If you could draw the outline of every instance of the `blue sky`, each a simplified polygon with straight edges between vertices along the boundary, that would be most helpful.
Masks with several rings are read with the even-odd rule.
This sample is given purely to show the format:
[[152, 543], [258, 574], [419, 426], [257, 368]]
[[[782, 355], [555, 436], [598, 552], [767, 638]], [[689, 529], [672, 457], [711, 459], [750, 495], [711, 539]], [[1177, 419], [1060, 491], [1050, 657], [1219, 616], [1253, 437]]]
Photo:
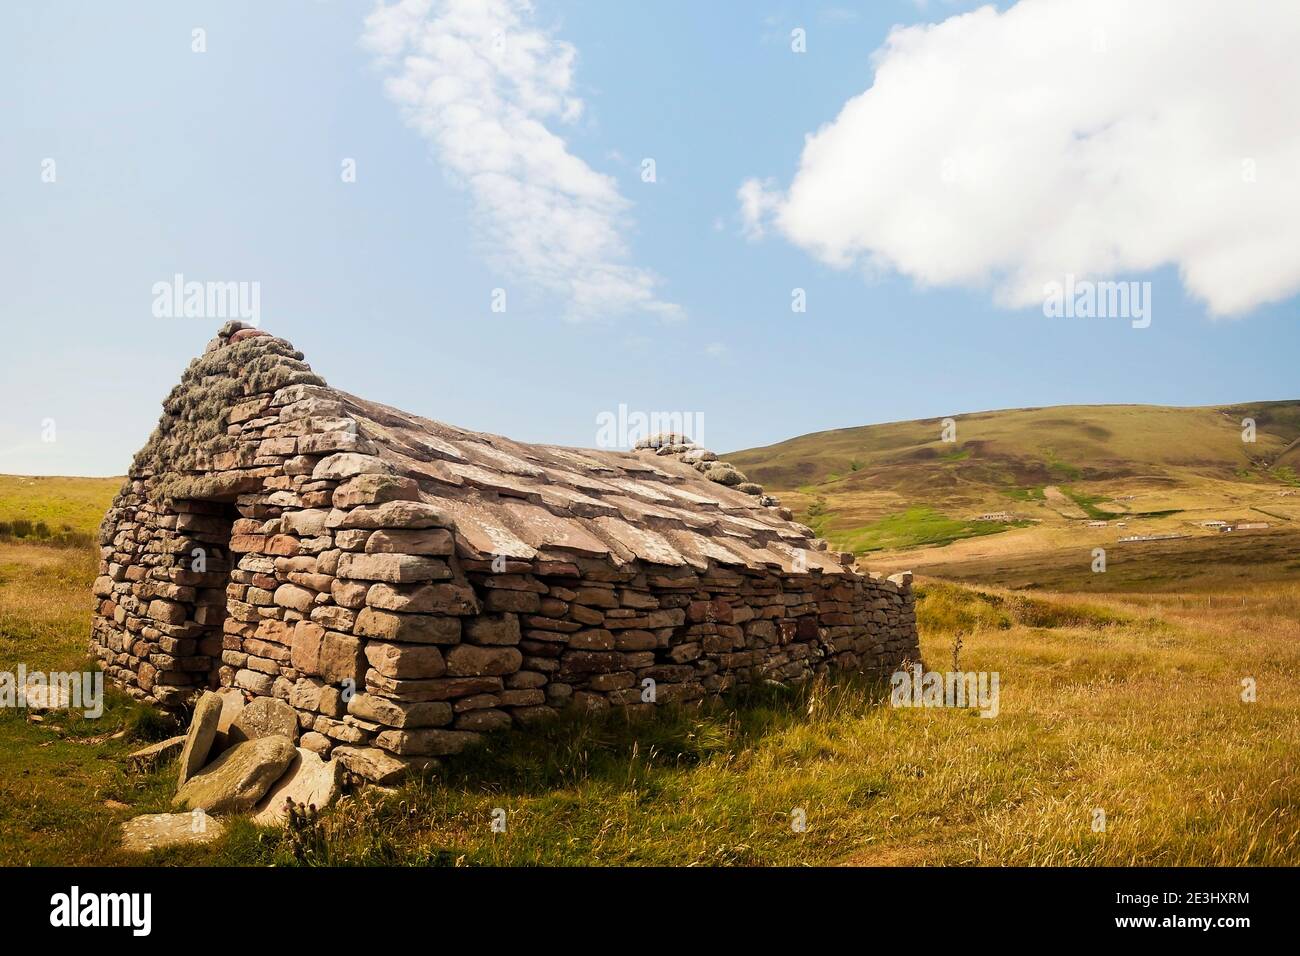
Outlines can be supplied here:
[[[1126, 221], [1131, 240], [1106, 236], [1131, 203], [1041, 243], [1048, 251], [1086, 232], [1104, 252], [1078, 252], [1079, 273], [1151, 281], [1152, 325], [1135, 330], [1126, 319], [1054, 320], [1017, 297], [966, 234], [962, 276], [906, 252], [910, 238], [882, 230], [841, 241], [839, 263], [818, 252], [838, 228], [818, 220], [827, 176], [804, 153], [805, 141], [871, 86], [891, 27], [942, 21], [968, 8], [948, 3], [815, 4], [537, 1], [525, 24], [573, 56], [566, 94], [582, 102], [580, 116], [545, 116], [544, 125], [620, 202], [601, 221], [617, 229], [620, 247], [609, 259], [657, 281], [653, 301], [681, 311], [632, 307], [575, 316], [552, 262], [524, 270], [494, 243], [504, 229], [557, 233], [516, 218], [493, 222], [438, 143], [404, 120], [400, 102], [383, 84], [393, 71], [363, 39], [371, 2], [13, 3], [0, 10], [0, 296], [5, 351], [0, 379], [0, 473], [120, 475], [157, 421], [161, 400], [222, 319], [154, 317], [152, 285], [177, 273], [199, 280], [259, 282], [262, 327], [293, 342], [332, 385], [433, 418], [524, 440], [593, 445], [599, 414], [619, 407], [702, 415], [704, 444], [724, 452], [819, 430], [1004, 407], [1074, 403], [1210, 404], [1295, 397], [1296, 296], [1284, 263], [1234, 284], [1237, 262], [1173, 235], [1270, 236], [1274, 221], [1231, 199], [1245, 222], [1208, 213], [1174, 230], [1159, 204]], [[761, 231], [743, 215], [736, 192], [751, 177], [772, 191], [773, 223]], [[1033, 279], [1043, 263], [999, 220], [989, 233]], [[1259, 183], [1290, 201], [1300, 169], [1261, 160]], [[863, 198], [881, 221], [907, 221], [907, 188]], [[887, 145], [907, 139], [898, 130], [864, 117], [856, 131]], [[1055, 187], [1060, 217], [1074, 216], [1090, 196]], [[1176, 132], [1161, 131], [1172, 178], [1182, 169]], [[1291, 140], [1227, 150], [1231, 156], [1290, 150]], [[845, 134], [839, 175], [854, 175], [853, 138]], [[994, 129], [1009, 98], [990, 95], [987, 104]], [[806, 290], [807, 312], [791, 312], [791, 289]], [[343, 159], [356, 159], [357, 182], [341, 181]], [[495, 288], [507, 290], [506, 313], [490, 310]], [[806, 53], [791, 50], [792, 29], [806, 30]], [[191, 51], [194, 28], [206, 30], [206, 53]], [[656, 182], [641, 180], [645, 157], [655, 161]], [[54, 159], [56, 181], [42, 182], [43, 160]], [[970, 44], [994, 27], [964, 26]], [[41, 440], [50, 419], [57, 440]]]

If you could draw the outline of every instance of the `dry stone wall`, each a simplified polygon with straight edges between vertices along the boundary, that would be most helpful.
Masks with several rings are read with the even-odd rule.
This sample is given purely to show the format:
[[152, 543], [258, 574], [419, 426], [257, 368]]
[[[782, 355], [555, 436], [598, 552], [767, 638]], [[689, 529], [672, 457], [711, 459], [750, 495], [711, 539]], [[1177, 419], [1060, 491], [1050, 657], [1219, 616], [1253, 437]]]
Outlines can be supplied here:
[[[298, 716], [301, 745], [374, 780], [392, 780], [407, 767], [459, 752], [490, 732], [543, 719], [565, 707], [650, 709], [658, 705], [696, 701], [755, 680], [797, 682], [833, 668], [885, 672], [917, 656], [914, 603], [908, 575], [887, 579], [852, 572], [791, 574], [760, 567], [672, 567], [637, 561], [621, 565], [576, 553], [564, 560], [483, 556], [460, 540], [452, 514], [422, 497], [418, 482], [396, 473], [339, 400], [282, 341], [232, 325], [196, 360], [103, 524], [92, 642], [110, 677], [140, 698], [174, 708], [204, 688], [228, 687], [289, 702]], [[259, 365], [254, 375], [234, 374], [230, 351], [243, 349]], [[195, 417], [212, 417], [197, 439]], [[671, 453], [702, 458], [685, 444]]]

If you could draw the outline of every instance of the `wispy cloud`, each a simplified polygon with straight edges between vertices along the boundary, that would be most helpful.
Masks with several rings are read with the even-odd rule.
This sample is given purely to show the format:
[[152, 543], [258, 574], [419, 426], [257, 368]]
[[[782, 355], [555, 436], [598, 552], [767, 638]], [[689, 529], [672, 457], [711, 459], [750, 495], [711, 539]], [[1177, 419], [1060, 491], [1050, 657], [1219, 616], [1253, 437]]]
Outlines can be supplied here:
[[566, 304], [568, 318], [584, 319], [628, 313], [648, 313], [671, 319], [683, 317], [682, 307], [659, 297], [660, 280], [652, 271], [629, 264], [626, 239], [630, 202], [621, 195], [614, 178], [591, 169], [547, 124], [571, 124], [582, 115], [583, 103], [573, 92], [574, 47], [534, 24], [531, 5], [522, 0], [401, 0], [392, 4], [379, 3], [366, 20], [362, 41], [386, 74], [385, 91], [400, 107], [406, 123], [428, 141], [443, 166], [473, 197], [481, 239], [496, 266], [512, 279], [548, 292]]
[[765, 222], [779, 212], [783, 199], [775, 189], [775, 182], [771, 179], [760, 181], [756, 179], [749, 179], [742, 183], [736, 194], [740, 205], [740, 215], [743, 231], [747, 238], [754, 239], [762, 238], [765, 233]]

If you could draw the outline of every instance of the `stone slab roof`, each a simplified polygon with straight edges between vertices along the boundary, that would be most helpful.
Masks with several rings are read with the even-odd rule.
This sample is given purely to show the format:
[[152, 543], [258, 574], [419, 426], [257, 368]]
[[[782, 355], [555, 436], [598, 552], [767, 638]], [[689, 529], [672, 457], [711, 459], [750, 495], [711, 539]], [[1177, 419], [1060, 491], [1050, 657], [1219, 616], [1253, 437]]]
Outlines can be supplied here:
[[441, 506], [452, 516], [460, 546], [469, 556], [487, 560], [499, 555], [518, 560], [566, 560], [576, 554], [622, 565], [638, 559], [651, 564], [702, 570], [709, 566], [846, 574], [854, 572], [807, 527], [794, 521], [768, 496], [740, 491], [707, 478], [695, 465], [682, 460], [690, 446], [648, 447], [630, 451], [591, 450], [519, 442], [495, 435], [464, 430], [328, 388], [356, 422], [358, 434], [398, 474], [417, 481], [424, 501]]
[[[153, 478], [150, 485], [162, 498], [213, 497], [261, 489], [264, 480], [292, 461], [294, 475], [340, 478], [379, 467], [416, 482], [421, 499], [444, 510], [465, 558], [555, 562], [591, 557], [620, 567], [634, 561], [698, 571], [709, 567], [854, 575], [853, 556], [830, 552], [808, 527], [793, 521], [791, 512], [717, 456], [678, 435], [657, 436], [632, 451], [578, 449], [527, 443], [462, 429], [370, 401], [329, 386], [289, 342], [233, 321], [222, 328], [164, 403], [164, 418], [130, 468], [132, 478]], [[330, 462], [342, 454], [365, 459], [348, 463]]]

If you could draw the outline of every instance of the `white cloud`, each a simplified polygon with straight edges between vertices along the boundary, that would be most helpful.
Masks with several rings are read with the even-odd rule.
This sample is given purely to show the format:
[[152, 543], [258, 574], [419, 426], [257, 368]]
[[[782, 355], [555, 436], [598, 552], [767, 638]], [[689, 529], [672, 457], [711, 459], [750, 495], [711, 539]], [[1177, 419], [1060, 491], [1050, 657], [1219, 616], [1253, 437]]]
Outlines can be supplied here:
[[845, 104], [837, 118], [807, 138], [796, 175], [786, 193], [750, 179], [739, 190], [741, 216], [751, 236], [770, 223], [789, 240], [836, 267], [895, 271], [926, 285], [991, 286], [998, 301], [1015, 307], [1041, 303], [1044, 285], [1067, 275], [1099, 277], [1176, 265], [1186, 288], [1217, 314], [1235, 314], [1300, 292], [1300, 6], [1256, 0], [1228, 4], [1212, 0], [1024, 0], [1001, 14], [990, 6], [934, 24], [895, 29], [875, 56], [875, 83]]
[[579, 319], [631, 312], [649, 312], [669, 319], [682, 316], [681, 306], [659, 299], [655, 274], [626, 263], [628, 248], [623, 236], [629, 204], [611, 177], [597, 172], [568, 150], [566, 142], [546, 125], [578, 120], [584, 104], [573, 92], [574, 47], [532, 24], [532, 5], [522, 0], [401, 0], [391, 4], [379, 3], [367, 19], [362, 40], [386, 74], [385, 91], [400, 106], [405, 121], [431, 144], [443, 166], [470, 191], [479, 220], [480, 236], [497, 266], [515, 279], [539, 288], [566, 301], [570, 317]]

